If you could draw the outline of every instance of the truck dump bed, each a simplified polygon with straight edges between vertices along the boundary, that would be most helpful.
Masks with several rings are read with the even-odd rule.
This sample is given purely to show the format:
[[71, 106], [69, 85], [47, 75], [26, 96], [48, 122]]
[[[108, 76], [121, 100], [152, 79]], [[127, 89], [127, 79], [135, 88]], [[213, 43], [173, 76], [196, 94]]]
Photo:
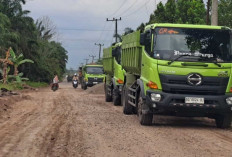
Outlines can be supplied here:
[[113, 75], [113, 60], [112, 51], [112, 47], [108, 47], [110, 48], [104, 48], [103, 51], [103, 62], [104, 72], [110, 75]]
[[123, 68], [124, 69], [128, 72], [138, 75], [140, 74], [141, 64], [141, 60], [142, 48], [140, 44], [140, 31], [136, 31], [136, 32], [131, 33], [127, 35], [123, 36], [122, 49], [122, 53], [121, 64]]

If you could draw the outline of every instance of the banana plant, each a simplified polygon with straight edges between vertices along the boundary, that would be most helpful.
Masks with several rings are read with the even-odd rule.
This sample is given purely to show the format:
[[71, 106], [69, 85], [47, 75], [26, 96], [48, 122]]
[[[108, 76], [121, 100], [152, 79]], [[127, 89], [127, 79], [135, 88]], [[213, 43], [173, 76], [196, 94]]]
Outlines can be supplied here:
[[16, 56], [16, 55], [12, 49], [10, 49], [10, 53], [11, 55], [10, 59], [13, 63], [14, 69], [14, 76], [18, 76], [19, 71], [18, 70], [19, 65], [23, 64], [27, 62], [29, 63], [33, 63], [35, 62], [29, 59], [24, 59], [24, 57], [22, 53], [20, 55]]

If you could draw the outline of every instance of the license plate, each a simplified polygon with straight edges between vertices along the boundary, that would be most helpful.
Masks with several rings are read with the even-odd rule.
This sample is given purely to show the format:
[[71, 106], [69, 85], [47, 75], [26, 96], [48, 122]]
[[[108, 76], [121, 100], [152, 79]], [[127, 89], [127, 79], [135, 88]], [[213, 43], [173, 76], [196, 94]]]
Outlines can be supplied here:
[[189, 103], [200, 104], [204, 104], [204, 98], [192, 97], [185, 97], [185, 103]]
[[93, 84], [98, 84], [98, 82], [93, 82]]

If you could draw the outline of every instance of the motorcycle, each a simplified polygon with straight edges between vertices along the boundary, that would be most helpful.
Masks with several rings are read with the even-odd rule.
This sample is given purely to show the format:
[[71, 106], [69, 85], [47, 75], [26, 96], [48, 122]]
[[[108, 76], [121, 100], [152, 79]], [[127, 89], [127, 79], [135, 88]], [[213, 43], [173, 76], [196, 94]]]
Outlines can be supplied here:
[[73, 80], [73, 87], [76, 88], [78, 87], [78, 80]]
[[59, 86], [59, 84], [57, 83], [52, 83], [51, 88], [51, 90], [55, 91], [58, 90]]

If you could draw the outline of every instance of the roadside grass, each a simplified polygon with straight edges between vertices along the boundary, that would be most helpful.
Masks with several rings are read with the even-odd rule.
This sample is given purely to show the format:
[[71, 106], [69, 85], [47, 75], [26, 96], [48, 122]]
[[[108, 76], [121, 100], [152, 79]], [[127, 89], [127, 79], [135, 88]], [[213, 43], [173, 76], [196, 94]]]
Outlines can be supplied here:
[[27, 81], [23, 83], [12, 82], [7, 84], [4, 84], [0, 83], [0, 89], [2, 88], [6, 88], [8, 90], [20, 90], [24, 89], [23, 85], [25, 85], [25, 84], [31, 87], [36, 88], [44, 87], [48, 86], [48, 84], [44, 82], [35, 82]]
[[26, 81], [25, 83], [30, 86], [34, 88], [45, 87], [49, 86], [49, 84], [44, 82], [36, 82]]

